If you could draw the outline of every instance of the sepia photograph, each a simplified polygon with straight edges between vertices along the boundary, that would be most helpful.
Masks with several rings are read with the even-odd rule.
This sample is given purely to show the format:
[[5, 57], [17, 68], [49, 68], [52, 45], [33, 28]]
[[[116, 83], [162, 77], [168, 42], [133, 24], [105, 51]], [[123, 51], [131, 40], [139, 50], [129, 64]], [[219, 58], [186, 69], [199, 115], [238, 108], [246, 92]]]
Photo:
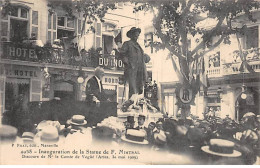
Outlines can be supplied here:
[[260, 0], [254, 0], [0, 0], [0, 165], [260, 165], [260, 16]]

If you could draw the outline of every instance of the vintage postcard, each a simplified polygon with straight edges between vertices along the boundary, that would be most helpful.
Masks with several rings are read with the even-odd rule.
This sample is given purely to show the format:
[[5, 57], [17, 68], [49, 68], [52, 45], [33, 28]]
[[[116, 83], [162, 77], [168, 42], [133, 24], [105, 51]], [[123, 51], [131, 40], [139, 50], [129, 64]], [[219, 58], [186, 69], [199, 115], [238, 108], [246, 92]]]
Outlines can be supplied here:
[[256, 0], [147, 0], [140, 1], [131, 0], [0, 0], [0, 49], [0, 165], [7, 165], [260, 165], [260, 159], [260, 42], [260, 2]]

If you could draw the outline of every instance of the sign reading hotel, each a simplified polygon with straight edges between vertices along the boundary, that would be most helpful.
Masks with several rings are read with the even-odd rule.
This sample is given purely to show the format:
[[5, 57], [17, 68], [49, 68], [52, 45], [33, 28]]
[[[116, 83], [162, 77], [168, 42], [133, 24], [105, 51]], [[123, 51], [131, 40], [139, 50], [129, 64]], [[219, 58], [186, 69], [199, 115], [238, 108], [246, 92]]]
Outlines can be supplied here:
[[38, 75], [39, 72], [35, 70], [31, 70], [22, 68], [14, 67], [16, 68], [6, 67], [5, 68], [1, 68], [0, 71], [0, 75], [6, 75], [8, 77], [16, 77], [31, 78], [35, 78], [39, 77], [39, 73]]
[[24, 46], [19, 47], [18, 45], [15, 45], [11, 43], [4, 43], [3, 48], [3, 58], [13, 59], [26, 60], [33, 60], [37, 59], [37, 57], [35, 49], [28, 47], [24, 47]]

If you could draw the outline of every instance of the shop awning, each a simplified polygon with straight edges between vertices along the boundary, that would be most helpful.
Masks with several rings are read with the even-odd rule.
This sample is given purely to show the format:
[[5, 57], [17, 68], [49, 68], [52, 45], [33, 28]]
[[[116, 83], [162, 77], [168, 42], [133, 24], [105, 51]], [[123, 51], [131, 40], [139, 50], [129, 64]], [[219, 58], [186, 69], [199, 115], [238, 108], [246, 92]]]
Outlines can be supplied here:
[[116, 86], [112, 85], [103, 85], [103, 89], [110, 90], [116, 90]]
[[30, 80], [29, 79], [15, 78], [6, 78], [6, 83], [21, 84], [29, 84]]

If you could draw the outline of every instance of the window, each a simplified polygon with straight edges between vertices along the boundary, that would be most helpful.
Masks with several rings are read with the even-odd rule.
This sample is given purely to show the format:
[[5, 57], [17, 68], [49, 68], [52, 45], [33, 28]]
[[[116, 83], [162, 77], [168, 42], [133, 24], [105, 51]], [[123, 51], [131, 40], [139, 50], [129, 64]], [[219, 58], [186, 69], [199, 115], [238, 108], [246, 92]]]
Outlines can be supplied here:
[[18, 6], [12, 6], [11, 12], [9, 17], [7, 16], [6, 15], [2, 21], [2, 28], [1, 41], [8, 41], [8, 38], [10, 41], [17, 42], [21, 42], [25, 39], [28, 38], [29, 28], [29, 22], [28, 18], [29, 10], [26, 8]]
[[15, 42], [21, 42], [27, 38], [28, 37], [27, 34], [27, 27], [28, 21], [17, 20], [15, 19], [10, 19], [10, 41]]
[[28, 16], [28, 10], [24, 8], [21, 8], [21, 12], [20, 16], [23, 18], [27, 18]]
[[32, 38], [37, 39], [38, 37], [38, 30], [39, 32], [38, 23], [38, 11], [31, 11], [30, 13], [30, 9], [26, 7], [17, 5], [12, 5], [10, 15], [2, 15], [1, 23], [2, 27], [1, 36], [1, 41], [21, 42], [25, 39]]
[[74, 19], [72, 18], [67, 18], [67, 27], [72, 28], [74, 28]]
[[209, 68], [220, 67], [220, 52], [217, 52], [217, 53], [210, 56], [209, 57]]
[[11, 16], [18, 17], [18, 12], [19, 8], [17, 6], [13, 6], [11, 12]]
[[104, 36], [102, 36], [103, 40], [103, 53], [104, 55], [108, 55], [111, 54], [111, 53], [113, 49], [113, 40], [114, 40], [113, 36], [102, 35]]
[[53, 15], [48, 14], [48, 29], [47, 38], [49, 42], [53, 42], [57, 37], [56, 38], [57, 34], [57, 25], [56, 27], [57, 23], [56, 24], [57, 20], [57, 15], [55, 14], [51, 14]]
[[59, 26], [63, 26], [64, 28], [65, 24], [65, 17], [58, 17], [58, 24]]
[[75, 23], [76, 23], [74, 18], [71, 18], [63, 16], [59, 16], [58, 19], [57, 37], [59, 39], [66, 37], [72, 37], [77, 33], [77, 29], [75, 29]]
[[[105, 23], [101, 24], [102, 23], [97, 23], [96, 37], [101, 35], [102, 39], [103, 54], [106, 55], [115, 55], [113, 54], [112, 53], [113, 49], [117, 47], [116, 46], [114, 39], [116, 33], [118, 33], [116, 29], [115, 30], [116, 26], [113, 24], [109, 23]], [[98, 42], [98, 37], [97, 38], [97, 42]], [[97, 44], [99, 43], [95, 43]]]
[[208, 101], [206, 113], [212, 115], [217, 116], [215, 117], [220, 117], [221, 113], [220, 115], [221, 109], [221, 101], [220, 97], [216, 94], [209, 94], [207, 98], [207, 102]]
[[150, 47], [151, 49], [151, 53], [153, 53], [153, 45], [152, 47], [153, 41], [153, 33], [152, 32], [150, 33], [145, 34], [145, 40], [144, 41], [145, 47]]
[[38, 28], [39, 30], [38, 25], [38, 11], [32, 11], [32, 25], [31, 34], [31, 38], [34, 38], [35, 40], [38, 39]]
[[164, 102], [163, 111], [164, 113], [168, 113], [169, 116], [174, 116], [174, 107], [176, 102], [175, 101], [174, 94], [172, 93], [164, 93], [164, 97], [162, 98], [164, 98]]
[[57, 32], [57, 39], [60, 39], [66, 37], [73, 37], [74, 33], [74, 31], [64, 30], [62, 29], [58, 29]]
[[75, 19], [73, 18], [71, 18], [63, 16], [59, 16], [58, 19], [58, 28], [61, 29], [74, 29], [75, 27]]
[[245, 45], [246, 49], [257, 48], [259, 47], [259, 39], [258, 26], [254, 26], [252, 27], [248, 27], [247, 30], [245, 37], [245, 43], [246, 43]]

